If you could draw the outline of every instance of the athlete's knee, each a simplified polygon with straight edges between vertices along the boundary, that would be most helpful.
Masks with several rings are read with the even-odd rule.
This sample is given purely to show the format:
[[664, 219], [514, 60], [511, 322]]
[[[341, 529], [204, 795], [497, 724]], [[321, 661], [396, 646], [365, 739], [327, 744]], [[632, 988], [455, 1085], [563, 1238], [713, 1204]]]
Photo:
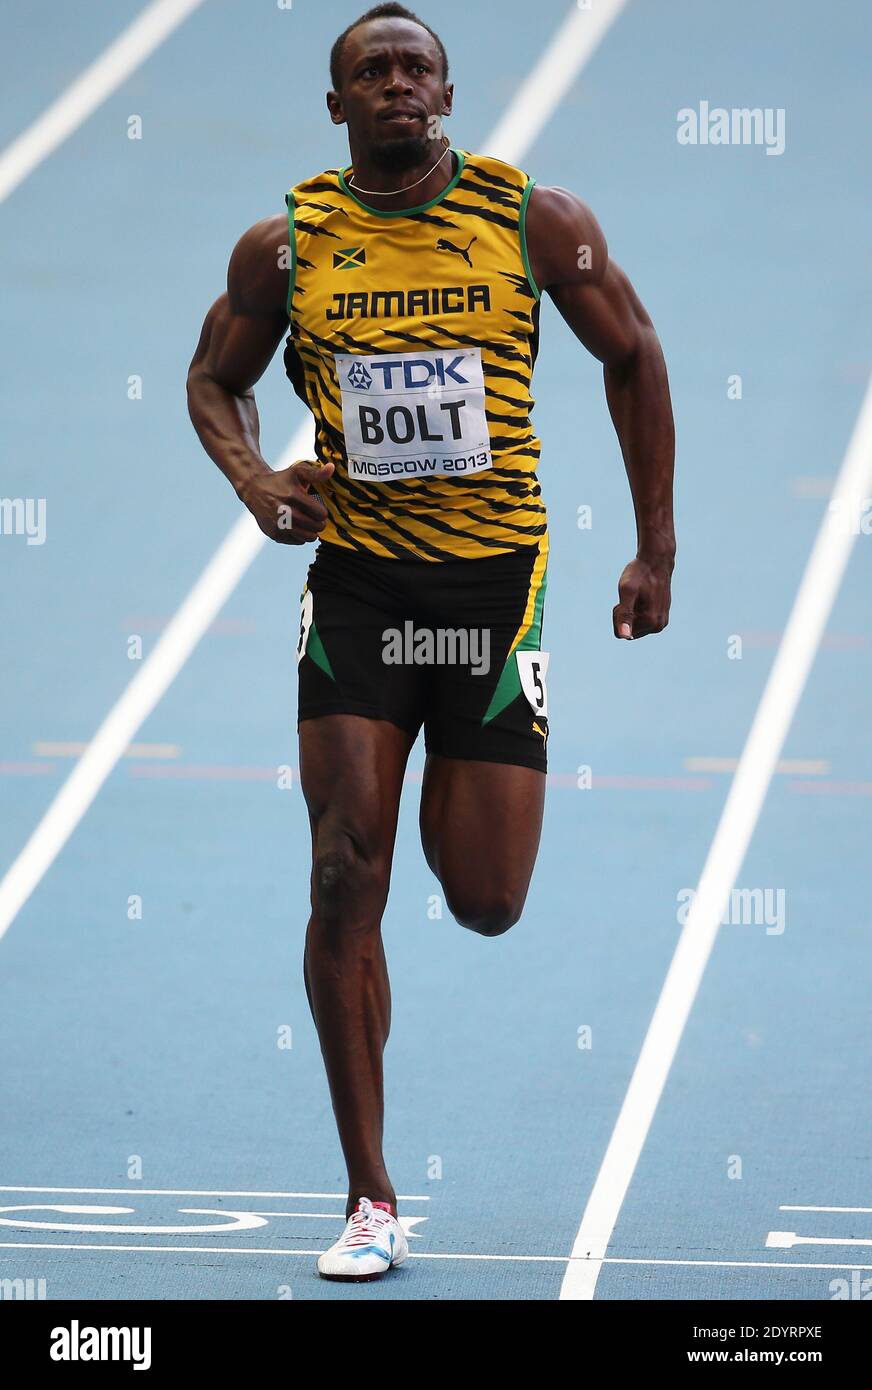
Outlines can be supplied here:
[[343, 897], [350, 888], [353, 880], [356, 876], [356, 868], [353, 855], [344, 849], [331, 849], [317, 855], [313, 867], [313, 896], [316, 904], [327, 916], [338, 908]]
[[365, 856], [350, 837], [337, 837], [318, 849], [314, 859], [312, 877], [312, 908], [324, 923], [352, 926], [356, 924], [377, 926], [386, 897], [386, 887], [376, 862]]
[[448, 906], [456, 920], [466, 928], [487, 937], [495, 937], [503, 934], [520, 920], [525, 899], [509, 890], [493, 890], [486, 892], [471, 892], [467, 890], [456, 893], [447, 893]]

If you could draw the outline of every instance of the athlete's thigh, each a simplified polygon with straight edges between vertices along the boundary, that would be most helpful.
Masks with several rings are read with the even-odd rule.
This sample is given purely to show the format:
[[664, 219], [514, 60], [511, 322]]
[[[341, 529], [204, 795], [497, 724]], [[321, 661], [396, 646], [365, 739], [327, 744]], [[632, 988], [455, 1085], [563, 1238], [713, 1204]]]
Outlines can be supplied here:
[[540, 649], [547, 573], [547, 541], [539, 544], [484, 560], [469, 560], [436, 567], [440, 572], [430, 597], [431, 620], [437, 629], [433, 683], [425, 720], [426, 751], [442, 758], [472, 760], [545, 772], [548, 731], [546, 677], [548, 658]]
[[405, 610], [402, 570], [393, 569], [394, 562], [322, 545], [310, 567], [303, 596], [298, 655], [299, 689], [298, 718], [301, 778], [316, 847], [323, 850], [329, 840], [331, 849], [341, 840], [367, 858], [389, 863], [406, 760], [423, 719], [426, 698], [425, 673], [415, 666], [385, 663], [385, 636]]
[[444, 571], [444, 581], [430, 598], [435, 622], [444, 633], [425, 723], [427, 757], [421, 811], [421, 831], [425, 853], [458, 916], [476, 918], [478, 909], [501, 905], [509, 916], [517, 915], [523, 904], [538, 849], [544, 800], [548, 723], [544, 679], [545, 667], [540, 648], [548, 544], [544, 538], [539, 545], [489, 559], [464, 562]]
[[534, 866], [541, 834], [546, 778], [543, 772], [523, 766], [428, 755], [425, 766], [420, 818], [422, 841], [428, 862], [451, 898], [463, 899], [474, 888], [476, 898], [504, 897], [522, 906]]
[[330, 714], [356, 715], [391, 722], [415, 737], [422, 725], [426, 706], [428, 673], [419, 665], [389, 660], [389, 635], [402, 626], [408, 611], [406, 568], [402, 561], [386, 560], [322, 543], [310, 568], [301, 601], [301, 618], [297, 652], [299, 684], [298, 721], [301, 730], [304, 722]]
[[299, 727], [301, 784], [309, 815], [314, 850], [337, 847], [344, 841], [363, 859], [386, 872], [392, 855], [404, 772], [414, 736], [391, 722], [353, 715], [331, 714], [302, 721]]

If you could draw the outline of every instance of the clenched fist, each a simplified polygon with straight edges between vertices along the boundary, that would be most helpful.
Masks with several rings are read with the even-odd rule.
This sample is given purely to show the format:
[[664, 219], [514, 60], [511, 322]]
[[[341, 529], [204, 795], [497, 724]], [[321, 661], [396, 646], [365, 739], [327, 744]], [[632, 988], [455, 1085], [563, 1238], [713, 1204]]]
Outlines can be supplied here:
[[316, 540], [327, 521], [327, 510], [316, 489], [332, 476], [335, 466], [331, 463], [321, 466], [301, 460], [282, 470], [259, 473], [249, 478], [239, 490], [239, 496], [254, 517], [263, 533], [279, 543], [299, 545]]

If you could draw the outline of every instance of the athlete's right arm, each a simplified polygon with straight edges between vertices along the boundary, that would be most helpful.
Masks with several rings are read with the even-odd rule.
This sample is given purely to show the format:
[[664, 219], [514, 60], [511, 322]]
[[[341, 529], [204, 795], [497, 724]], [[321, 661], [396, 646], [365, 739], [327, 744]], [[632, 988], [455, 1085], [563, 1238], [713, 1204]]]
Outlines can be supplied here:
[[188, 408], [192, 422], [207, 453], [226, 476], [265, 534], [278, 541], [295, 544], [314, 540], [326, 522], [326, 511], [313, 486], [329, 477], [334, 468], [302, 462], [274, 472], [260, 453], [259, 423], [253, 388], [267, 367], [288, 327], [285, 305], [288, 287], [286, 218], [279, 216], [262, 220], [243, 235], [231, 256], [226, 293], [217, 298], [206, 316], [187, 379]]

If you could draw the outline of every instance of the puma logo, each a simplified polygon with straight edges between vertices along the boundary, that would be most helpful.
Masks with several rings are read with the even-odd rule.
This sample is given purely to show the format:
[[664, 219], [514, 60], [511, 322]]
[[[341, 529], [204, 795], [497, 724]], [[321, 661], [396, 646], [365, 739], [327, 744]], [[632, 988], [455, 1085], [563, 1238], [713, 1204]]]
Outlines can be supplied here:
[[452, 254], [456, 254], [463, 258], [467, 265], [472, 268], [472, 261], [468, 253], [471, 246], [478, 238], [474, 235], [465, 248], [456, 246], [452, 241], [442, 237], [438, 238], [435, 247], [436, 251], [447, 252]]

